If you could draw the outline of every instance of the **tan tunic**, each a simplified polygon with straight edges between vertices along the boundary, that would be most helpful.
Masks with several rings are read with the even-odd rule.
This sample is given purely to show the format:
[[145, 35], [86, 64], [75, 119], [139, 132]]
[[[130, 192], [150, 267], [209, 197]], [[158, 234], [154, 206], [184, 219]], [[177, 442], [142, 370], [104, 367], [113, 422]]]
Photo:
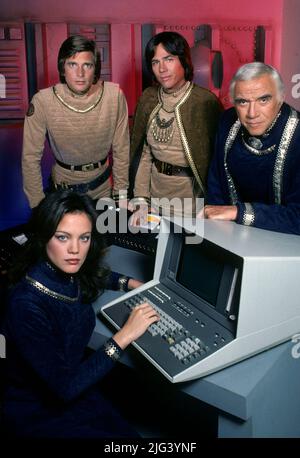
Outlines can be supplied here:
[[[152, 198], [152, 208], [155, 202], [154, 198], [160, 199], [165, 198], [172, 201], [172, 207], [170, 213], [181, 214], [182, 212], [186, 214], [191, 214], [195, 208], [195, 197], [199, 196], [200, 190], [196, 182], [195, 178], [178, 176], [170, 176], [158, 172], [155, 165], [152, 161], [153, 157], [161, 161], [184, 167], [188, 167], [189, 165], [184, 152], [177, 123], [175, 119], [172, 124], [173, 128], [173, 134], [171, 139], [166, 143], [156, 141], [153, 135], [151, 123], [147, 135], [147, 143], [145, 143], [140, 163], [135, 182], [135, 195], [139, 195], [139, 186], [143, 186], [144, 182], [146, 187], [148, 181], [149, 190], [145, 195]], [[162, 91], [162, 97], [163, 105], [168, 111], [161, 108], [158, 113], [160, 118], [167, 121], [174, 117], [174, 108], [183, 95], [180, 94], [175, 97], [171, 94], [166, 94]], [[171, 206], [165, 204], [161, 201], [159, 206], [161, 210], [167, 212]]]
[[[131, 139], [132, 173], [136, 173], [134, 189], [134, 195], [137, 203], [149, 198], [153, 199], [153, 193], [161, 199], [166, 196], [184, 198], [189, 198], [191, 191], [194, 196], [193, 203], [202, 205], [201, 201], [196, 203], [196, 196], [201, 198], [205, 195], [208, 166], [213, 149], [215, 135], [221, 108], [219, 101], [211, 92], [192, 83], [192, 84], [178, 104], [174, 111], [176, 128], [179, 133], [181, 146], [177, 150], [176, 129], [174, 132], [172, 141], [165, 145], [170, 148], [163, 152], [160, 146], [155, 146], [151, 139], [151, 121], [158, 111], [161, 119], [169, 119], [162, 111], [163, 105], [169, 112], [171, 107], [167, 108], [166, 103], [160, 100], [157, 87], [150, 87], [145, 90], [139, 100], [136, 108]], [[158, 173], [152, 162], [153, 156], [160, 160], [176, 165], [189, 165], [195, 178], [175, 176], [166, 176]], [[182, 157], [185, 162], [180, 162]]]
[[[41, 165], [46, 132], [48, 133], [52, 150], [56, 158], [65, 164], [76, 165], [96, 162], [106, 158], [111, 148], [113, 157], [113, 192], [116, 193], [120, 190], [126, 190], [128, 185], [129, 145], [128, 114], [127, 105], [124, 95], [117, 84], [105, 82], [103, 87], [99, 82], [99, 87], [92, 95], [75, 96], [64, 83], [56, 85], [57, 92], [66, 103], [77, 109], [83, 110], [93, 105], [97, 100], [102, 90], [103, 92], [100, 102], [91, 110], [85, 113], [80, 113], [72, 110], [65, 106], [55, 95], [52, 87], [40, 91], [33, 97], [34, 113], [26, 116], [24, 126], [22, 165], [24, 191], [28, 198], [31, 207], [36, 206], [44, 196], [42, 184]], [[68, 170], [55, 164], [52, 171], [52, 177], [55, 183], [63, 182], [71, 184], [87, 183], [103, 173], [107, 166], [106, 164], [92, 171], [85, 172]], [[107, 197], [111, 195], [111, 183], [109, 179], [94, 190], [89, 192], [92, 198]]]

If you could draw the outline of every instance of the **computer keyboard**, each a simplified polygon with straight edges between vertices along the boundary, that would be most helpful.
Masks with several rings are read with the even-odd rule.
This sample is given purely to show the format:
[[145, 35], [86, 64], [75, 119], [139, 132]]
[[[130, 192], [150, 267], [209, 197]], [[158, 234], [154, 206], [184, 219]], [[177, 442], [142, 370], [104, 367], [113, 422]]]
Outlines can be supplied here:
[[159, 321], [150, 325], [147, 331], [153, 336], [160, 335], [166, 342], [169, 346], [169, 350], [177, 359], [187, 365], [191, 361], [193, 362], [209, 351], [209, 347], [204, 344], [199, 338], [193, 335], [176, 320], [166, 313], [146, 296], [141, 294], [139, 294], [129, 299], [124, 304], [131, 310], [141, 303], [147, 302], [156, 310], [159, 315], [160, 319]]
[[144, 334], [135, 341], [137, 348], [146, 356], [168, 373], [172, 377], [200, 361], [227, 344], [233, 339], [233, 334], [207, 315], [196, 308], [193, 304], [169, 290], [165, 285], [160, 283], [139, 293], [132, 295], [126, 299], [101, 310], [101, 314], [107, 317], [118, 328], [122, 327], [132, 310], [141, 303], [147, 302], [156, 310], [160, 317], [159, 321], [152, 324]]

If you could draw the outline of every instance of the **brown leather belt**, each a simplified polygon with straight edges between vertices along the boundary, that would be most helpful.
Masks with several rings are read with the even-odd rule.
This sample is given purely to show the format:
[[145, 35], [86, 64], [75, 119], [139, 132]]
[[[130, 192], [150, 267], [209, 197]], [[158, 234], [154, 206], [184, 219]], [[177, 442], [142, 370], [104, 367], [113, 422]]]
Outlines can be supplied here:
[[154, 163], [156, 167], [158, 172], [170, 176], [177, 176], [192, 177], [194, 176], [190, 167], [185, 167], [174, 165], [154, 159]]
[[66, 164], [56, 159], [56, 162], [62, 167], [69, 170], [82, 171], [91, 171], [104, 165], [107, 159], [107, 158], [104, 159], [94, 163], [90, 163], [81, 165], [72, 165]]

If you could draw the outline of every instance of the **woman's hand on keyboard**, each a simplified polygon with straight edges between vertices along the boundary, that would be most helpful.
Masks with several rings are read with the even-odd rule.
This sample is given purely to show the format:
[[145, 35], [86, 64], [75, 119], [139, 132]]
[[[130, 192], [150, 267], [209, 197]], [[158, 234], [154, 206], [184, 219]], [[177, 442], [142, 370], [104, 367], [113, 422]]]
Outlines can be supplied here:
[[124, 349], [132, 342], [141, 336], [147, 329], [150, 325], [159, 320], [159, 316], [157, 312], [153, 308], [153, 307], [146, 302], [139, 305], [134, 308], [131, 313], [128, 319], [124, 325], [113, 337], [116, 343], [123, 349]]

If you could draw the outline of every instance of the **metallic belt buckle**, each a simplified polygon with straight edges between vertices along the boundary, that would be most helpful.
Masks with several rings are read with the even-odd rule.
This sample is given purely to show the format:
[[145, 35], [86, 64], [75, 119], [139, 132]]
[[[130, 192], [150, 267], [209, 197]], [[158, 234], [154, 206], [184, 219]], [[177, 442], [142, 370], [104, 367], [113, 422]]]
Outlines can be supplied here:
[[82, 171], [91, 171], [95, 169], [94, 164], [92, 163], [88, 164], [82, 166]]

